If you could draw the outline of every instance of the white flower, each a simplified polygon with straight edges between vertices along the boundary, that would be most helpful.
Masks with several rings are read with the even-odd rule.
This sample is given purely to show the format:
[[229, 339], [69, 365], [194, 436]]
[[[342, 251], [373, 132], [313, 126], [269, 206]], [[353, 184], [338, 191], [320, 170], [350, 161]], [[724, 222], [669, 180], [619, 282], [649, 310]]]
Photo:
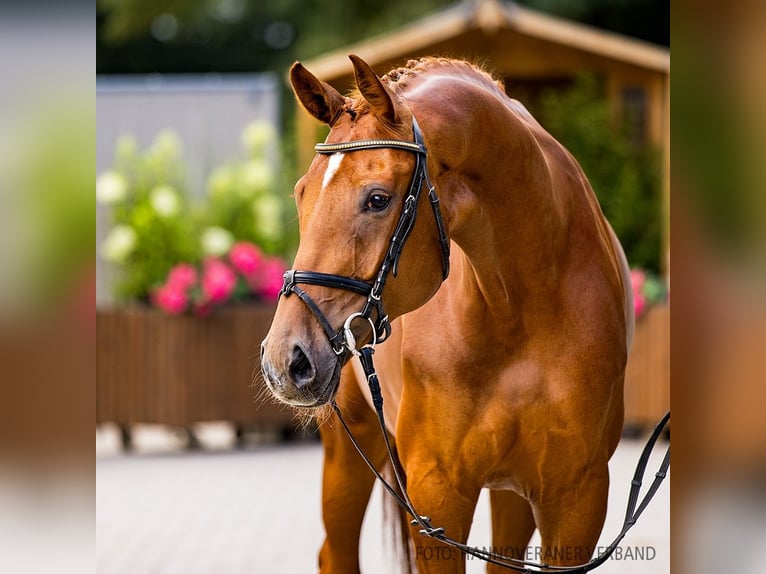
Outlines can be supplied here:
[[151, 190], [150, 197], [150, 203], [155, 212], [161, 217], [168, 218], [173, 217], [179, 213], [181, 205], [180, 199], [174, 188], [168, 185], [160, 185]]
[[119, 264], [123, 263], [135, 248], [138, 241], [138, 237], [136, 232], [131, 226], [122, 224], [114, 227], [110, 232], [101, 245], [100, 250], [101, 255], [105, 260]]
[[226, 254], [234, 243], [234, 238], [231, 232], [225, 229], [218, 227], [212, 226], [205, 229], [201, 238], [201, 243], [203, 251], [206, 255], [217, 256], [222, 256]]
[[109, 205], [123, 201], [127, 195], [128, 188], [128, 184], [126, 180], [120, 173], [111, 170], [103, 173], [97, 178], [96, 185], [96, 199], [98, 203]]
[[151, 150], [155, 158], [161, 163], [167, 163], [172, 161], [176, 158], [180, 156], [183, 147], [181, 139], [175, 131], [171, 129], [164, 129], [157, 134], [154, 139], [151, 146]]
[[260, 235], [267, 239], [276, 240], [280, 238], [283, 232], [283, 225], [282, 220], [283, 210], [281, 201], [273, 195], [264, 195], [255, 200], [252, 205], [253, 212], [256, 227]]
[[214, 169], [209, 176], [207, 186], [208, 184], [208, 193], [210, 197], [215, 197], [224, 196], [235, 184], [235, 174], [233, 169], [228, 165], [222, 165]]
[[119, 138], [115, 147], [115, 158], [118, 163], [122, 163], [129, 162], [137, 156], [139, 148], [138, 143], [132, 134], [125, 134]]
[[260, 191], [267, 190], [273, 182], [273, 172], [271, 167], [265, 159], [258, 158], [249, 160], [240, 168], [238, 193], [244, 197], [249, 197]]
[[263, 152], [266, 146], [276, 138], [276, 132], [274, 128], [271, 124], [264, 121], [254, 121], [247, 125], [244, 129], [241, 135], [241, 142], [251, 155], [257, 155]]

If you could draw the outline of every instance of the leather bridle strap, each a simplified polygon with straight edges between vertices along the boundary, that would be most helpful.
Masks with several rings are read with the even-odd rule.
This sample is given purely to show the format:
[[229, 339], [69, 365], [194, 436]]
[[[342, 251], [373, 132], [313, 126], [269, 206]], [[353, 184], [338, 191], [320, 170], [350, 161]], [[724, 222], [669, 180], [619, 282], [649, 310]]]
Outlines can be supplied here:
[[343, 329], [335, 330], [311, 296], [296, 284], [300, 283], [331, 287], [338, 287], [367, 296], [371, 290], [371, 286], [367, 283], [350, 278], [315, 272], [289, 270], [284, 275], [284, 282], [280, 295], [287, 295], [294, 292], [315, 317], [322, 327], [336, 355], [343, 356], [346, 350], [344, 346], [345, 339]]
[[307, 284], [340, 289], [364, 295], [368, 297], [361, 311], [352, 315], [369, 321], [373, 328], [373, 339], [380, 343], [390, 335], [391, 329], [389, 319], [383, 308], [382, 293], [390, 273], [397, 277], [399, 261], [406, 242], [414, 226], [424, 181], [428, 188], [428, 195], [438, 232], [442, 262], [442, 281], [449, 275], [449, 241], [435, 188], [430, 179], [427, 168], [427, 151], [419, 125], [413, 116], [413, 142], [386, 139], [360, 140], [332, 144], [326, 143], [316, 144], [315, 151], [320, 154], [346, 153], [365, 150], [386, 148], [404, 150], [415, 154], [416, 162], [407, 195], [404, 200], [400, 216], [381, 264], [372, 284], [345, 276], [312, 271], [292, 270], [286, 271], [280, 295], [287, 297], [294, 292], [309, 309], [321, 325], [335, 353], [339, 356], [345, 356], [346, 352], [357, 353], [357, 348], [350, 349], [345, 343], [352, 339], [348, 325], [335, 331], [317, 303], [298, 284]]

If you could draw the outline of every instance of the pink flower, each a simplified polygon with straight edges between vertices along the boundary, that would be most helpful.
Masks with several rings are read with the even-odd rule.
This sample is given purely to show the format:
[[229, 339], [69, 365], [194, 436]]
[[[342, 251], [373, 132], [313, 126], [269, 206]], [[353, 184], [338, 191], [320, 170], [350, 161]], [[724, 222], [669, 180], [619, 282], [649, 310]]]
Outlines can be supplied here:
[[199, 317], [206, 317], [210, 314], [212, 306], [211, 302], [205, 301], [197, 301], [194, 305], [193, 310], [195, 315]]
[[155, 305], [167, 313], [175, 315], [183, 313], [186, 308], [188, 301], [185, 291], [169, 284], [165, 284], [152, 293], [152, 300]]
[[642, 270], [638, 269], [633, 269], [630, 273], [633, 292], [635, 294], [640, 294], [642, 291], [646, 281], [646, 274]]
[[265, 261], [256, 286], [254, 290], [266, 300], [275, 301], [277, 300], [283, 284], [283, 276], [286, 269], [285, 263], [280, 258], [270, 258]]
[[216, 258], [210, 258], [205, 262], [202, 280], [202, 291], [204, 301], [214, 304], [226, 301], [232, 294], [235, 288], [237, 279], [233, 270], [225, 263], [221, 260]]
[[646, 298], [643, 294], [639, 293], [634, 293], [634, 313], [636, 318], [641, 317], [647, 308], [647, 302]]
[[167, 277], [166, 284], [181, 291], [185, 291], [196, 284], [198, 280], [198, 274], [196, 268], [190, 264], [186, 263], [181, 263], [172, 268]]
[[246, 277], [251, 277], [257, 272], [262, 265], [263, 261], [263, 257], [258, 247], [248, 242], [238, 242], [229, 250], [229, 259], [236, 270]]

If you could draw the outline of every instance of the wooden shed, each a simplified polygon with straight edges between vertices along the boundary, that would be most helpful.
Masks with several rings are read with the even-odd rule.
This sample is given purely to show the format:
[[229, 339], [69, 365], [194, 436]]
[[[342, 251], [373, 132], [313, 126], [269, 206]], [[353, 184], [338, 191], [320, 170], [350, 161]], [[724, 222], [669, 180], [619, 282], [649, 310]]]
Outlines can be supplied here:
[[[591, 73], [602, 78], [614, 115], [627, 114], [635, 130], [644, 138], [660, 146], [663, 154], [663, 189], [667, 207], [669, 184], [669, 82], [670, 58], [669, 49], [534, 11], [514, 3], [497, 0], [463, 0], [453, 6], [381, 36], [369, 39], [303, 62], [316, 76], [344, 92], [353, 87], [353, 72], [347, 55], [353, 53], [362, 57], [381, 75], [413, 58], [434, 55], [464, 58], [482, 63], [495, 74], [504, 78], [508, 92], [533, 110], [535, 101], [545, 87], [566, 87], [578, 74]], [[306, 169], [313, 156], [313, 145], [324, 137], [316, 121], [301, 109], [296, 117], [299, 170]]]

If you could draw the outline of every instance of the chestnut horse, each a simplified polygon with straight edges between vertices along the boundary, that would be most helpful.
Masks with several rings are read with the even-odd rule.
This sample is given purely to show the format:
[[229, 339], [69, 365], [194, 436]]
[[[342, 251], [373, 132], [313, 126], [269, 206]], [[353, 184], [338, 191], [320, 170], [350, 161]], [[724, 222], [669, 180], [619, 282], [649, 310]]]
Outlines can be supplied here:
[[[365, 379], [342, 328], [361, 344], [390, 334], [374, 355], [383, 389], [385, 419], [406, 477], [406, 488], [414, 506], [457, 541], [466, 542], [481, 488], [490, 488], [493, 547], [525, 549], [536, 527], [541, 532], [542, 552], [552, 565], [583, 564], [593, 552], [605, 519], [609, 481], [608, 462], [620, 438], [623, 419], [623, 379], [633, 327], [632, 303], [626, 259], [577, 161], [489, 74], [464, 61], [424, 57], [379, 78], [364, 60], [351, 55], [357, 89], [346, 97], [296, 63], [291, 70], [291, 83], [298, 100], [312, 116], [331, 127], [325, 144], [295, 188], [301, 239], [294, 265], [285, 282], [282, 297], [261, 352], [264, 379], [277, 399], [297, 407], [316, 408], [334, 399], [370, 460], [380, 468], [387, 460]], [[358, 545], [360, 530], [374, 479], [337, 421], [328, 419], [320, 428], [325, 453], [322, 503], [326, 537], [318, 557], [321, 573], [359, 573]], [[379, 307], [369, 292], [390, 260], [391, 244], [410, 188], [423, 184], [413, 173], [425, 173], [426, 193], [418, 196], [420, 211], [383, 287]], [[420, 573], [464, 573], [465, 557], [420, 534], [413, 525], [414, 558]], [[417, 125], [425, 148], [396, 144], [417, 141]], [[448, 236], [449, 255], [440, 238], [440, 230]]]

